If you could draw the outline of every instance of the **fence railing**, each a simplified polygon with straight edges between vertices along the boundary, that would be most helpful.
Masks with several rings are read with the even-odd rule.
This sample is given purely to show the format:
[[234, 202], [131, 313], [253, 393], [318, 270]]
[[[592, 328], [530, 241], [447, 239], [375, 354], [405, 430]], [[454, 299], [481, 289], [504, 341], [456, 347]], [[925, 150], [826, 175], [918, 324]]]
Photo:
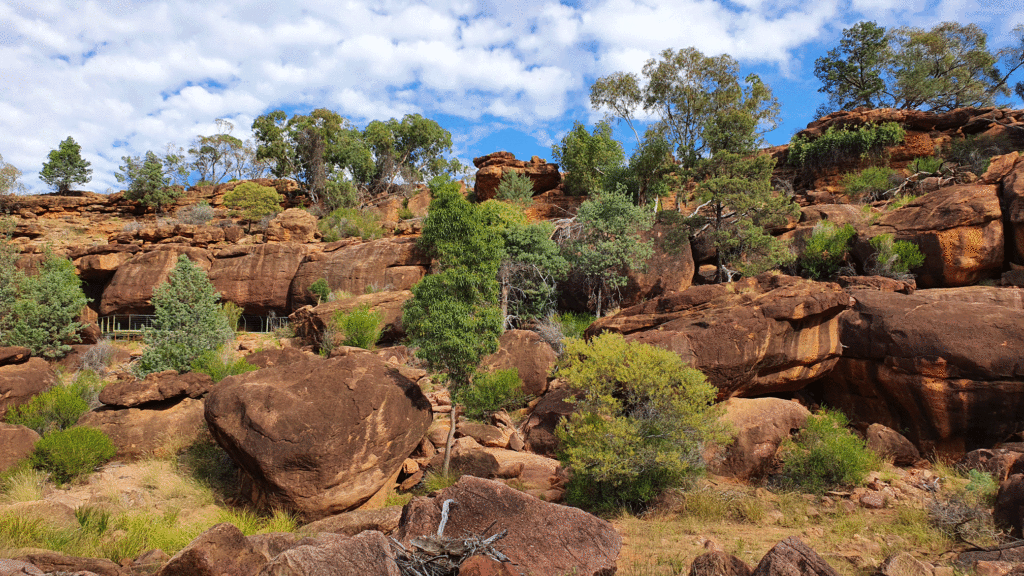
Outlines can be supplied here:
[[[114, 338], [123, 338], [141, 337], [144, 328], [152, 327], [156, 315], [129, 314], [127, 315], [112, 315], [100, 317], [97, 322], [103, 337]], [[241, 315], [236, 330], [243, 332], [269, 333], [288, 325], [289, 321], [288, 316], [269, 316]]]

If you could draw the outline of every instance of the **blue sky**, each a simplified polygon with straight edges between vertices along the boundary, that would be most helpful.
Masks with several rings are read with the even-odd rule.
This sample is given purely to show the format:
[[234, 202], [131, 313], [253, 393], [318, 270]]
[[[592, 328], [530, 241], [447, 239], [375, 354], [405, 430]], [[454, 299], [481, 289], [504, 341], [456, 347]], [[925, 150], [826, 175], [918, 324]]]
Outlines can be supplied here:
[[[332, 108], [358, 125], [415, 112], [437, 120], [453, 134], [456, 155], [465, 161], [502, 148], [526, 159], [535, 154], [549, 159], [551, 146], [578, 120], [591, 125], [602, 116], [588, 107], [589, 86], [598, 77], [616, 71], [639, 71], [645, 61], [666, 48], [696, 47], [707, 54], [728, 53], [739, 60], [743, 74], [757, 72], [782, 103], [782, 124], [766, 137], [770, 144], [784, 143], [811, 120], [822, 99], [813, 72], [814, 60], [836, 44], [844, 28], [866, 18], [885, 26], [930, 27], [946, 19], [979, 24], [989, 33], [989, 46], [996, 50], [1010, 42], [1010, 29], [1024, 22], [1024, 0], [985, 2], [970, 0], [712, 0], [448, 1], [349, 0], [330, 3], [299, 0], [286, 3], [266, 0], [28, 1], [0, 0], [0, 156], [24, 172], [22, 181], [32, 193], [47, 191], [37, 174], [49, 151], [71, 134], [94, 167], [93, 181], [84, 187], [101, 192], [118, 187], [114, 178], [121, 156], [164, 150], [169, 142], [186, 147], [196, 135], [215, 133], [215, 118], [227, 118], [236, 124], [234, 135], [246, 138], [253, 118], [274, 108], [303, 112], [319, 107]], [[631, 134], [621, 125], [615, 135], [626, 144]], [[1006, 100], [1012, 107], [1024, 106], [1019, 100]]]

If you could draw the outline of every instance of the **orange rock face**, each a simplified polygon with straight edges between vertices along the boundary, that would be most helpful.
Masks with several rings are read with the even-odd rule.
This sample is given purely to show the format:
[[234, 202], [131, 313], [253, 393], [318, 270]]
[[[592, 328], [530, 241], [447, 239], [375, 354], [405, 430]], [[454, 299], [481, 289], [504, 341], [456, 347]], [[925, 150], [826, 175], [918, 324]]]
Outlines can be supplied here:
[[494, 198], [499, 183], [502, 177], [509, 172], [516, 171], [526, 175], [533, 181], [535, 195], [556, 188], [561, 182], [561, 175], [557, 164], [549, 163], [536, 156], [532, 157], [530, 161], [521, 161], [516, 159], [514, 154], [501, 151], [474, 159], [474, 164], [478, 169], [476, 176], [474, 191], [479, 202]]

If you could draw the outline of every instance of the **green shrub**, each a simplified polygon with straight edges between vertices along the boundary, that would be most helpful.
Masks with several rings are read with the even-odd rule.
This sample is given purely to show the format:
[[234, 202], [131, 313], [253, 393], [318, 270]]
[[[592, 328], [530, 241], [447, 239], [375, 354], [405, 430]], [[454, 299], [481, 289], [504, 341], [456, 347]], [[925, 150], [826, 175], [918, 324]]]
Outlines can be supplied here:
[[907, 205], [920, 197], [912, 194], [902, 194], [896, 198], [890, 203], [886, 206], [886, 210], [897, 210]]
[[225, 194], [223, 201], [225, 206], [233, 210], [239, 211], [243, 219], [248, 221], [250, 231], [252, 222], [257, 221], [281, 211], [280, 204], [284, 198], [272, 187], [263, 186], [254, 182], [243, 182]]
[[176, 211], [175, 216], [178, 221], [184, 224], [193, 225], [203, 225], [209, 222], [213, 219], [215, 214], [214, 209], [204, 200], [194, 205], [180, 208]]
[[862, 483], [868, 472], [879, 464], [877, 456], [867, 448], [865, 441], [854, 435], [847, 427], [848, 421], [841, 412], [824, 409], [808, 418], [805, 428], [798, 433], [793, 440], [786, 440], [781, 450], [783, 463], [782, 479], [785, 484], [813, 493], [819, 493], [834, 487], [857, 485]]
[[472, 385], [460, 388], [456, 401], [464, 407], [466, 417], [474, 419], [481, 419], [488, 414], [501, 410], [519, 408], [529, 401], [530, 396], [523, 391], [517, 367], [488, 373], [477, 372], [473, 377]]
[[850, 223], [839, 227], [827, 220], [821, 220], [814, 228], [799, 258], [799, 263], [804, 271], [810, 278], [817, 279], [828, 278], [835, 274], [844, 262], [848, 252], [850, 242], [856, 233], [855, 229]]
[[326, 278], [320, 278], [311, 284], [308, 290], [318, 298], [318, 303], [327, 302], [331, 293], [330, 287]]
[[243, 308], [231, 301], [227, 301], [221, 304], [221, 311], [232, 331], [237, 332], [239, 322], [243, 313]]
[[909, 241], [895, 240], [892, 234], [882, 234], [872, 238], [869, 242], [876, 252], [872, 257], [872, 262], [868, 267], [869, 273], [899, 279], [908, 279], [913, 277], [908, 270], [922, 266], [925, 258], [917, 246]]
[[895, 122], [888, 122], [879, 125], [867, 124], [854, 129], [829, 127], [824, 134], [813, 140], [797, 135], [792, 138], [788, 152], [788, 162], [793, 165], [814, 168], [870, 156], [879, 157], [886, 147], [898, 144], [904, 140], [906, 133], [904, 129]]
[[934, 156], [916, 157], [908, 166], [911, 172], [916, 173], [934, 174], [940, 171], [943, 164], [943, 159], [940, 157]]
[[851, 173], [846, 174], [841, 181], [847, 195], [853, 197], [865, 196], [871, 198], [876, 198], [893, 187], [894, 170], [885, 166], [868, 168], [855, 174]]
[[502, 176], [497, 189], [495, 198], [499, 200], [507, 201], [522, 205], [529, 205], [532, 201], [534, 189], [532, 180], [524, 173], [513, 170]]
[[323, 241], [332, 242], [349, 237], [359, 237], [365, 240], [379, 239], [383, 234], [383, 229], [377, 214], [370, 211], [363, 211], [356, 208], [338, 208], [320, 221], [318, 226], [323, 236]]
[[582, 339], [586, 330], [595, 321], [595, 315], [587, 313], [566, 312], [555, 315], [555, 319], [561, 327], [564, 338], [575, 338]]
[[98, 429], [80, 426], [52, 432], [42, 438], [36, 445], [31, 457], [33, 466], [51, 473], [55, 482], [59, 485], [92, 471], [99, 465], [116, 455], [116, 448], [107, 435]]
[[14, 274], [3, 288], [5, 314], [0, 315], [0, 327], [4, 344], [8, 346], [23, 346], [29, 348], [33, 355], [49, 358], [60, 358], [72, 349], [69, 343], [81, 341], [78, 332], [83, 325], [77, 319], [88, 300], [81, 287], [81, 281], [75, 272], [75, 266], [70, 260], [48, 253], [40, 265], [38, 274], [31, 276]]
[[90, 404], [96, 397], [102, 384], [94, 372], [84, 371], [78, 374], [74, 381], [67, 385], [59, 383], [32, 398], [28, 403], [9, 409], [4, 419], [8, 424], [22, 425], [32, 429], [42, 435], [54, 430], [62, 430], [72, 427], [85, 412], [89, 410]]
[[231, 352], [222, 346], [219, 350], [205, 350], [191, 365], [192, 371], [206, 374], [210, 376], [214, 382], [219, 382], [227, 376], [235, 375], [257, 370], [258, 367], [249, 363], [243, 358], [235, 358]]
[[414, 214], [410, 208], [404, 206], [397, 211], [397, 215], [400, 220], [405, 220], [409, 219], [414, 218]]
[[344, 335], [343, 346], [353, 346], [366, 349], [372, 349], [380, 337], [382, 330], [382, 317], [379, 312], [371, 310], [369, 304], [364, 304], [348, 311], [335, 311], [331, 323], [337, 331], [341, 331]]
[[359, 193], [358, 189], [351, 181], [343, 180], [332, 180], [328, 181], [323, 194], [323, 202], [328, 212], [336, 210], [340, 208], [353, 208], [359, 204]]
[[587, 342], [576, 339], [567, 340], [564, 354], [556, 367], [555, 374], [581, 393], [574, 413], [559, 424], [556, 433], [562, 444], [558, 458], [573, 471], [566, 495], [570, 503], [598, 511], [610, 511], [622, 506], [642, 508], [665, 488], [682, 485], [702, 472], [704, 467], [701, 452], [708, 443], [724, 441], [725, 437], [712, 406], [717, 391], [700, 372], [685, 365], [676, 353], [641, 343], [627, 343], [621, 334], [604, 333]]

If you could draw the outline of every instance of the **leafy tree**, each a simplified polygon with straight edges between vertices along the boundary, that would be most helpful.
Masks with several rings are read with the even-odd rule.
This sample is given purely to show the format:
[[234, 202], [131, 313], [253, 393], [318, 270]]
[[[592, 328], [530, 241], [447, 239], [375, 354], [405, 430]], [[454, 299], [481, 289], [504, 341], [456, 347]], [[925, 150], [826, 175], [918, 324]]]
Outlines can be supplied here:
[[230, 134], [234, 127], [232, 122], [218, 117], [215, 121], [219, 133], [208, 136], [199, 135], [193, 141], [188, 151], [189, 157], [189, 168], [198, 173], [200, 182], [211, 184], [218, 184], [229, 174], [236, 169], [235, 163], [240, 160], [240, 151], [245, 145], [242, 140]]
[[871, 21], [862, 21], [845, 30], [838, 46], [816, 60], [814, 74], [823, 84], [818, 91], [829, 95], [829, 102], [817, 111], [819, 116], [833, 110], [847, 110], [862, 106], [873, 108], [878, 107], [885, 89], [883, 69], [888, 57], [888, 43], [884, 28]]
[[147, 347], [140, 359], [136, 370], [142, 376], [154, 372], [171, 369], [183, 372], [190, 370], [192, 364], [203, 352], [216, 349], [235, 336], [233, 331], [217, 303], [220, 296], [208, 279], [206, 273], [185, 255], [181, 255], [167, 280], [155, 289], [152, 300], [155, 316], [152, 327], [144, 331], [143, 336]]
[[504, 254], [498, 270], [501, 314], [507, 326], [511, 326], [517, 320], [521, 323], [530, 319], [544, 318], [554, 310], [556, 285], [568, 275], [570, 264], [560, 252], [558, 245], [551, 238], [554, 232], [554, 225], [548, 222], [537, 222], [529, 224], [511, 224], [500, 231], [504, 248]]
[[598, 318], [605, 302], [615, 302], [615, 292], [626, 284], [627, 278], [623, 272], [632, 268], [643, 267], [653, 252], [650, 241], [641, 240], [641, 234], [653, 225], [653, 215], [641, 207], [635, 206], [621, 186], [615, 190], [608, 190], [600, 192], [581, 204], [577, 212], [574, 233], [563, 245], [563, 254], [566, 260], [573, 263], [573, 273], [582, 280], [591, 296]]
[[606, 122], [600, 122], [595, 127], [593, 133], [589, 133], [581, 123], [575, 122], [573, 127], [562, 140], [560, 145], [552, 146], [552, 152], [555, 162], [559, 163], [566, 174], [564, 178], [566, 192], [572, 195], [589, 195], [601, 188], [603, 179], [613, 170], [621, 167], [624, 163], [624, 155], [621, 144], [612, 138], [612, 127]]
[[40, 263], [38, 275], [30, 276], [18, 274], [7, 280], [13, 283], [8, 286], [16, 295], [9, 309], [9, 316], [3, 320], [4, 327], [3, 340], [6, 346], [23, 346], [31, 349], [34, 355], [50, 358], [60, 358], [71, 350], [70, 343], [81, 341], [78, 333], [83, 325], [76, 320], [88, 301], [81, 287], [81, 282], [71, 261], [51, 254]]
[[407, 114], [400, 120], [393, 118], [386, 121], [371, 121], [362, 134], [363, 139], [373, 156], [374, 169], [370, 178], [366, 181], [372, 193], [386, 192], [400, 178], [407, 184], [429, 181], [436, 176], [454, 176], [463, 168], [457, 160], [444, 158], [452, 149], [451, 134], [435, 121], [416, 114]]
[[231, 209], [240, 211], [243, 218], [248, 221], [250, 232], [253, 221], [258, 221], [265, 217], [280, 212], [280, 203], [284, 199], [274, 188], [260, 185], [254, 182], [243, 182], [225, 194], [223, 201], [225, 206]]
[[582, 393], [571, 416], [560, 423], [556, 431], [562, 445], [558, 458], [573, 471], [566, 495], [570, 503], [601, 511], [610, 511], [622, 506], [641, 508], [666, 488], [685, 484], [703, 471], [702, 451], [708, 443], [724, 441], [725, 436], [712, 407], [717, 390], [705, 380], [704, 375], [683, 363], [677, 354], [650, 345], [626, 341], [621, 334], [603, 333], [588, 342], [570, 338], [554, 373]]
[[11, 194], [16, 194], [24, 192], [25, 188], [23, 184], [19, 182], [22, 172], [14, 166], [4, 161], [2, 155], [0, 155], [0, 196]]
[[147, 151], [145, 160], [135, 157], [121, 157], [125, 164], [119, 167], [119, 172], [115, 174], [117, 181], [128, 185], [124, 195], [127, 199], [137, 201], [145, 206], [154, 208], [158, 211], [163, 211], [165, 207], [173, 203], [183, 193], [171, 186], [167, 175], [164, 171], [163, 161], [152, 151]]
[[67, 193], [72, 185], [77, 183], [82, 184], [90, 182], [92, 171], [89, 167], [91, 163], [80, 156], [81, 146], [75, 142], [73, 138], [70, 136], [60, 143], [57, 150], [53, 150], [48, 154], [49, 161], [43, 164], [39, 175], [41, 180], [54, 188], [61, 194]]
[[645, 134], [645, 138], [637, 147], [631, 156], [626, 166], [611, 170], [605, 181], [604, 188], [613, 189], [620, 184], [632, 195], [638, 205], [647, 205], [669, 192], [667, 177], [677, 171], [672, 160], [672, 146], [659, 131], [649, 129]]

